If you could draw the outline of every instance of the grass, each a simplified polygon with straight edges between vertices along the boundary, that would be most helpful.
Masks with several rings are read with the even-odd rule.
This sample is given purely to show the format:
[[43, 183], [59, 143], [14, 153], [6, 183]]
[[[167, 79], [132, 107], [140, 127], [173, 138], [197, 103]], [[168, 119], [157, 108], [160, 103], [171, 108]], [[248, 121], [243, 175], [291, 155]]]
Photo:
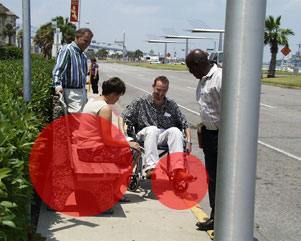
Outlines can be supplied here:
[[176, 64], [151, 64], [147, 63], [131, 62], [121, 63], [123, 62], [119, 62], [117, 63], [133, 66], [143, 67], [147, 68], [156, 69], [175, 70], [187, 70], [187, 66], [186, 65]]
[[[277, 85], [295, 87], [301, 87], [301, 73], [297, 76], [293, 76], [293, 72], [286, 71], [276, 70], [275, 75], [276, 73], [276, 78], [268, 78], [264, 77], [262, 80], [262, 83], [274, 84]], [[186, 65], [176, 64], [153, 64], [137, 62], [126, 62], [124, 63], [120, 61], [116, 63], [132, 66], [144, 67], [148, 68], [157, 69], [174, 70], [178, 70], [187, 71], [188, 70]], [[263, 70], [263, 76], [267, 76], [267, 70]]]
[[[283, 75], [293, 75], [293, 72], [286, 71], [280, 70], [276, 70], [275, 74], [278, 75], [276, 74]], [[268, 70], [263, 70], [263, 74], [266, 75], [268, 74]]]
[[279, 85], [286, 86], [297, 87], [301, 87], [301, 75], [297, 75], [299, 76], [277, 76], [273, 78], [264, 78], [262, 79], [262, 83], [265, 83]]

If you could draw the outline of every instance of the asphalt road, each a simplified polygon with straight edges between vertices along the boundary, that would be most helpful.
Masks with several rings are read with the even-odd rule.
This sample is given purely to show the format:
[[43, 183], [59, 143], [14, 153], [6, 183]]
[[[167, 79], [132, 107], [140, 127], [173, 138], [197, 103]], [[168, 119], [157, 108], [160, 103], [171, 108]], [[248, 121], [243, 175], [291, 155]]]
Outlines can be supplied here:
[[[301, 237], [301, 147], [301, 89], [284, 88], [266, 85], [262, 85], [261, 90], [260, 119], [259, 128], [256, 191], [255, 216], [256, 230], [264, 240], [275, 241], [299, 241]], [[192, 132], [193, 149], [192, 154], [203, 160], [203, 152], [197, 147], [196, 132], [196, 126], [200, 121], [198, 114], [199, 107], [195, 99], [195, 92], [197, 84], [197, 80], [186, 71], [180, 71], [158, 70], [114, 64], [100, 63], [100, 86], [102, 81], [114, 76], [118, 76], [126, 82], [127, 88], [127, 92], [120, 100], [117, 105], [118, 112], [131, 102], [131, 100], [137, 96], [152, 92], [152, 83], [156, 76], [163, 75], [167, 76], [170, 81], [170, 87], [167, 95], [175, 100], [182, 109], [190, 125]], [[206, 196], [204, 200], [201, 204], [205, 211], [209, 214], [208, 199]]]

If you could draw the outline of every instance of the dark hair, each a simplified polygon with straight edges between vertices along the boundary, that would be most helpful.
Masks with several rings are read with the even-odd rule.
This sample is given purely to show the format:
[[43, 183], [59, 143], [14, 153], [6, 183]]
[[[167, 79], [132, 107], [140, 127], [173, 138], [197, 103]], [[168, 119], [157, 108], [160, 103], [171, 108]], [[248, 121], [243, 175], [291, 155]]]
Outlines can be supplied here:
[[113, 77], [103, 82], [102, 87], [102, 95], [108, 95], [112, 93], [122, 94], [122, 95], [126, 92], [126, 88], [125, 84], [122, 80], [117, 77]]
[[159, 76], [155, 78], [154, 83], [154, 87], [156, 85], [157, 81], [161, 81], [162, 83], [167, 84], [169, 85], [169, 81], [166, 76]]
[[96, 62], [96, 58], [94, 57], [92, 57], [91, 60], [91, 62]]
[[75, 37], [77, 38], [82, 37], [85, 33], [89, 33], [93, 38], [93, 32], [88, 28], [80, 28], [82, 29], [78, 29], [75, 33]]

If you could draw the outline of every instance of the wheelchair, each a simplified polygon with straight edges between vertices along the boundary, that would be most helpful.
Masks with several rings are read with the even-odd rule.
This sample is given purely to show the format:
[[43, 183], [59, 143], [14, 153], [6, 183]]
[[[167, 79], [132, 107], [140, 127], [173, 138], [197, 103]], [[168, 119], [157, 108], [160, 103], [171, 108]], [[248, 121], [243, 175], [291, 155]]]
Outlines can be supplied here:
[[[143, 172], [144, 168], [144, 143], [137, 140], [136, 135], [135, 126], [127, 126], [127, 134], [130, 139], [127, 140], [131, 141], [135, 141], [139, 143], [141, 151], [141, 156], [134, 161], [132, 176], [128, 177], [128, 190], [134, 192], [138, 189], [140, 182], [146, 178]], [[188, 188], [190, 182], [195, 181], [195, 177], [192, 181], [176, 181], [174, 178], [174, 174], [171, 169], [170, 164], [170, 159], [168, 146], [158, 146], [157, 148], [159, 151], [159, 159], [160, 159], [167, 155], [167, 159], [166, 166], [160, 163], [160, 167], [167, 176], [171, 185], [172, 185], [173, 189], [176, 193], [181, 193], [185, 192]], [[184, 160], [185, 170], [189, 174], [189, 166], [187, 160], [187, 154], [188, 156], [186, 145], [187, 147], [187, 139], [183, 131], [184, 138], [184, 146], [183, 148], [184, 152], [183, 156]]]

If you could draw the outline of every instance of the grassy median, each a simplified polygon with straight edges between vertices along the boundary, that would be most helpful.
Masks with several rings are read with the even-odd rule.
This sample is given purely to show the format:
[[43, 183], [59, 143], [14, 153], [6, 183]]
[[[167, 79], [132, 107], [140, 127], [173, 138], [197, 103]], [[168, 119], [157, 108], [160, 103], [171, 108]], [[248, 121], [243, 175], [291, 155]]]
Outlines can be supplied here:
[[301, 75], [295, 76], [284, 76], [278, 75], [278, 77], [276, 72], [276, 77], [272, 78], [264, 78], [262, 79], [262, 83], [265, 83], [279, 85], [283, 86], [298, 87], [300, 88], [301, 86]]
[[[277, 70], [276, 73], [276, 77], [274, 78], [266, 78], [267, 72], [267, 70], [263, 70], [263, 76], [262, 83], [272, 84], [277, 85], [295, 87], [301, 87], [301, 72], [298, 76], [294, 76], [292, 72], [286, 71]], [[121, 62], [117, 62], [117, 63], [122, 64], [133, 66], [143, 67], [148, 68], [156, 69], [173, 70], [177, 70], [182, 71], [180, 70], [186, 71], [188, 70], [186, 65], [178, 64], [153, 64], [137, 62], [124, 62], [126, 63]]]

